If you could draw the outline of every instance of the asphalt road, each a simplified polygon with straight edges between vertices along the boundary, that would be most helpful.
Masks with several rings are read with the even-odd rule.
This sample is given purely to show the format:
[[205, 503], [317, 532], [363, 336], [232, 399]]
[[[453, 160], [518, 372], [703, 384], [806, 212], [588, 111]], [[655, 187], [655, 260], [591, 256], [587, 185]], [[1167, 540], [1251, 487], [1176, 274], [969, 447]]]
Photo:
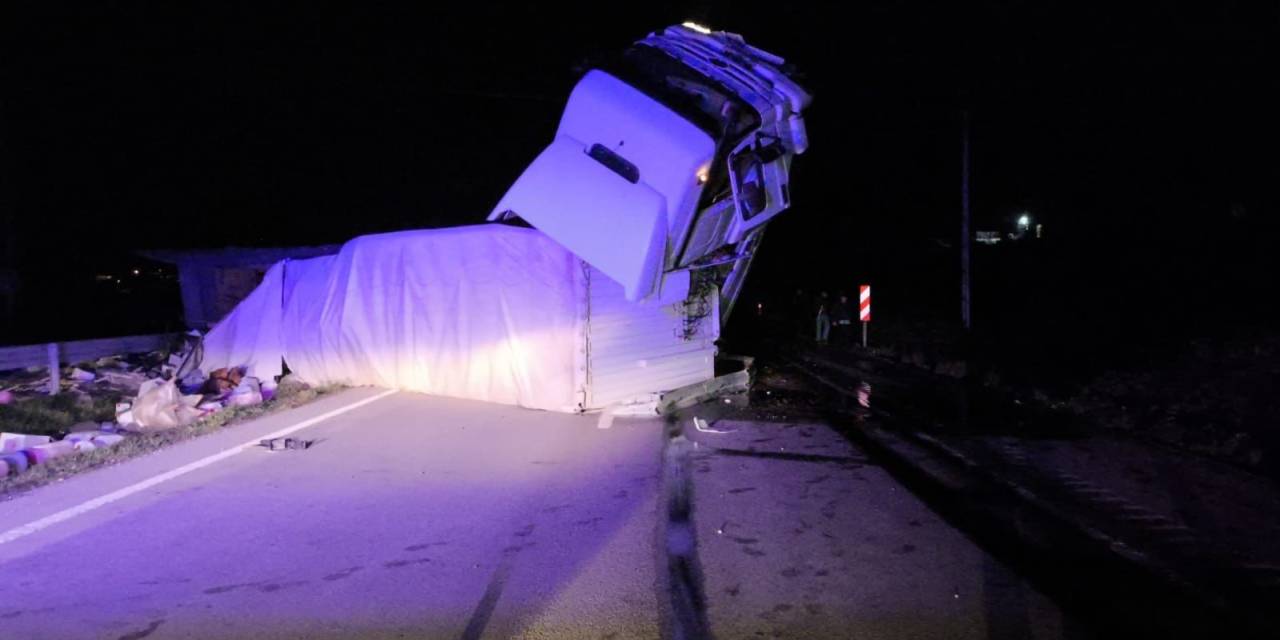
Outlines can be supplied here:
[[[323, 420], [292, 435], [317, 441], [309, 450], [272, 452], [253, 447], [80, 513], [78, 506], [268, 433], [378, 395], [378, 390], [357, 389], [120, 466], [93, 472], [0, 504], [0, 637], [7, 638], [577, 638], [651, 638], [687, 632], [673, 617], [667, 524], [673, 485], [692, 499], [696, 590], [701, 594], [704, 629], [718, 637], [990, 638], [1081, 638], [1054, 605], [999, 565], [821, 424], [719, 423], [728, 434], [690, 434], [696, 444], [683, 447], [684, 482], [664, 473], [665, 429], [657, 419], [619, 419], [602, 431], [595, 419], [406, 393], [393, 394]], [[787, 446], [810, 459], [737, 455], [730, 449], [785, 453]]]
[[856, 447], [819, 422], [768, 423], [726, 418], [687, 433], [697, 444], [690, 454], [700, 566], [703, 572], [708, 628], [718, 638], [781, 637], [913, 639], [1081, 639], [1093, 636], [1057, 605], [938, 516]]
[[[612, 429], [599, 431], [593, 418], [537, 412], [400, 392], [294, 434], [319, 441], [307, 451], [251, 450], [0, 547], [0, 638], [61, 638], [600, 637], [653, 637], [659, 635], [656, 529], [662, 434], [651, 422], [616, 420]], [[24, 499], [5, 504], [4, 525], [20, 517]], [[372, 392], [356, 389], [345, 402]]]

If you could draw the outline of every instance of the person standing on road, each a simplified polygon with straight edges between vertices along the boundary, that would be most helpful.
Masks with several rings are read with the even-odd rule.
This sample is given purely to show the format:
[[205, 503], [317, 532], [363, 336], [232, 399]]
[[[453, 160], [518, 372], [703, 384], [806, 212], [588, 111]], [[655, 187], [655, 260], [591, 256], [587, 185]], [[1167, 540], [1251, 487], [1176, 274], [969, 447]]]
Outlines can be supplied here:
[[821, 292], [814, 305], [816, 312], [816, 342], [819, 344], [827, 344], [831, 327], [830, 318], [830, 304], [827, 291]]
[[838, 302], [834, 303], [831, 312], [831, 322], [833, 326], [834, 344], [842, 346], [847, 346], [850, 342], [850, 329], [852, 325], [852, 316], [851, 307], [847, 295], [840, 294]]

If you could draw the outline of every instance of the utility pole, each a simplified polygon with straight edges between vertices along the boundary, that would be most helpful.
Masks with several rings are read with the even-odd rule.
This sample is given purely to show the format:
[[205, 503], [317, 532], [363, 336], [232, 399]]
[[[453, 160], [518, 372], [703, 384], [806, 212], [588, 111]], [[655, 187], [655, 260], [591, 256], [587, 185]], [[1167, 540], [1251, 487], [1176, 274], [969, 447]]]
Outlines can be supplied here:
[[963, 328], [967, 333], [971, 328], [971, 278], [970, 269], [971, 265], [970, 248], [972, 234], [970, 230], [970, 126], [969, 113], [966, 109], [962, 116], [962, 183], [961, 197], [962, 213], [960, 246], [961, 274], [961, 311]]

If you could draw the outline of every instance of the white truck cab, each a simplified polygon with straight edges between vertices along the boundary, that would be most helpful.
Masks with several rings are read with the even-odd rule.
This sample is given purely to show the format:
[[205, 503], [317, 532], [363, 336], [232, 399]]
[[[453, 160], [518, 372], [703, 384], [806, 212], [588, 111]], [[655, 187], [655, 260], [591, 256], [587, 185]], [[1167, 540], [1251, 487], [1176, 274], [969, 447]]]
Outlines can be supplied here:
[[497, 205], [488, 220], [522, 219], [622, 286], [628, 301], [667, 301], [687, 294], [693, 276], [719, 288], [719, 321], [726, 322], [767, 222], [790, 205], [789, 173], [792, 157], [808, 147], [802, 115], [811, 97], [783, 71], [784, 60], [746, 44], [741, 37], [688, 23], [655, 33], [587, 72], [573, 89], [553, 141], [522, 174]]

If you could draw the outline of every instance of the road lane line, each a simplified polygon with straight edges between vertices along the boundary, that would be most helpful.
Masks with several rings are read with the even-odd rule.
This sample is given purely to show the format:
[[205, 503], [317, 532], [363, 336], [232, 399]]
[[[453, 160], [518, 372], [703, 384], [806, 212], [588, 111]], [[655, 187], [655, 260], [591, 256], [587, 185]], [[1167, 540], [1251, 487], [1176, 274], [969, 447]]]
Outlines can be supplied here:
[[258, 446], [261, 440], [279, 438], [311, 426], [328, 419], [367, 405], [398, 392], [395, 390], [387, 390], [377, 395], [358, 401], [241, 444], [161, 474], [152, 477], [45, 517], [25, 525], [0, 533], [0, 545], [11, 542], [40, 531], [48, 527], [102, 507], [139, 492], [228, 458], [251, 447]]

